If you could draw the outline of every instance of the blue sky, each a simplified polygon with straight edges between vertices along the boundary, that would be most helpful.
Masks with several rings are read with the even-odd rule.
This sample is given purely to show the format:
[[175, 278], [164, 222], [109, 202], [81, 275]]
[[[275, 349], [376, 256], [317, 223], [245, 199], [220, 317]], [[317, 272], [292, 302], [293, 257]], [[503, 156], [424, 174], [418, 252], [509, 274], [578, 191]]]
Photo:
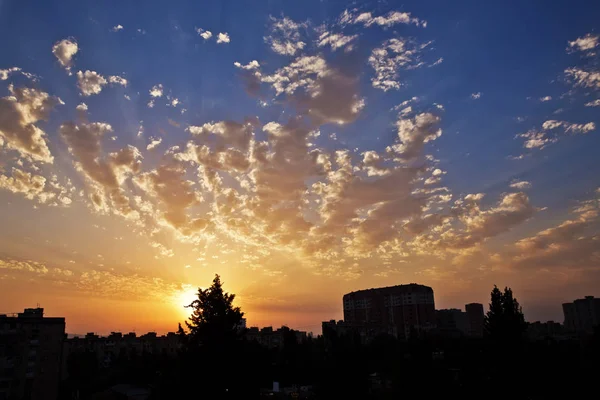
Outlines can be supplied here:
[[[599, 4], [587, 1], [469, 2], [221, 1], [64, 1], [30, 2], [0, 1], [0, 69], [7, 72], [0, 84], [6, 107], [23, 102], [13, 88], [29, 88], [57, 99], [46, 118], [35, 118], [52, 161], [24, 148], [19, 135], [0, 125], [1, 203], [0, 253], [6, 278], [26, 282], [39, 263], [48, 269], [36, 278], [58, 285], [70, 282], [80, 290], [91, 287], [90, 274], [105, 274], [124, 298], [138, 279], [162, 278], [161, 293], [181, 293], [217, 272], [228, 275], [248, 309], [257, 311], [257, 322], [310, 323], [337, 311], [343, 290], [417, 280], [433, 286], [440, 306], [461, 306], [461, 302], [484, 301], [493, 283], [515, 285], [534, 317], [560, 319], [560, 302], [585, 295], [598, 284], [597, 223], [599, 176], [600, 73]], [[271, 296], [286, 304], [313, 297], [309, 287], [316, 281], [336, 289], [311, 301], [315, 315], [265, 306]], [[94, 74], [107, 81], [87, 94], [78, 72]], [[335, 158], [347, 151], [352, 182], [338, 182], [345, 161]], [[15, 243], [20, 234], [48, 244], [34, 248]], [[61, 59], [52, 48], [76, 44], [76, 53]], [[289, 295], [283, 288], [297, 278], [307, 286]], [[110, 154], [121, 151], [132, 159], [120, 165]], [[410, 224], [432, 220], [422, 232], [411, 231]], [[255, 158], [262, 142], [266, 146], [268, 162]], [[93, 122], [111, 124], [109, 129], [95, 134]], [[45, 187], [33, 187], [34, 176], [44, 177]], [[58, 279], [51, 268], [71, 271]], [[437, 289], [448, 278], [456, 283], [445, 289]], [[97, 253], [112, 262], [90, 261]], [[329, 243], [330, 248], [315, 250], [315, 243]], [[565, 233], [568, 220], [578, 227]], [[95, 237], [91, 244], [76, 237]], [[278, 94], [276, 84], [283, 82], [283, 93]], [[295, 91], [288, 85], [301, 79]], [[69, 259], [76, 251], [82, 260]], [[218, 125], [221, 120], [240, 124]]]

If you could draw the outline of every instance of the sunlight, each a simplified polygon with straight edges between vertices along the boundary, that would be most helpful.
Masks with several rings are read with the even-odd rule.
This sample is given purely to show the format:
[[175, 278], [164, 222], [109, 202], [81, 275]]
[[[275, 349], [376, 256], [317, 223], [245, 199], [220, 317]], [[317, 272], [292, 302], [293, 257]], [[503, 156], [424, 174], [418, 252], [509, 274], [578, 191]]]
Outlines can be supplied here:
[[181, 290], [175, 292], [172, 299], [173, 304], [182, 314], [189, 315], [191, 312], [191, 310], [185, 307], [189, 305], [197, 298], [197, 288], [190, 285], [184, 285]]

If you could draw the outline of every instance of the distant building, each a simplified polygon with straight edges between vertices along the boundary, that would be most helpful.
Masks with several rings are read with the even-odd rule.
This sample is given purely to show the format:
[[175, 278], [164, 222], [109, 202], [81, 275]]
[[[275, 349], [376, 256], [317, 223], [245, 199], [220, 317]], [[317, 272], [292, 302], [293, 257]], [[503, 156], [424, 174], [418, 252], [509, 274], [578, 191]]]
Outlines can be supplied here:
[[0, 399], [8, 399], [55, 400], [58, 396], [58, 391], [61, 369], [62, 346], [65, 335], [65, 319], [44, 317], [43, 308], [32, 308], [16, 315], [0, 315]]
[[467, 316], [469, 327], [469, 336], [476, 337], [482, 337], [484, 330], [484, 308], [483, 304], [477, 303], [470, 303], [465, 305], [465, 309]]
[[411, 284], [364, 290], [348, 293], [343, 296], [344, 322], [363, 333], [368, 339], [382, 333], [387, 333], [400, 338], [408, 338], [411, 334], [429, 330], [435, 327], [435, 310], [433, 289], [427, 286], [411, 283]]
[[135, 354], [139, 355], [144, 354], [160, 354], [170, 356], [175, 356], [180, 346], [180, 342], [178, 336], [173, 332], [169, 332], [167, 335], [159, 336], [154, 332], [149, 332], [138, 337], [133, 331], [124, 335], [120, 332], [111, 332], [111, 334], [105, 337], [100, 336], [93, 333], [87, 333], [83, 338], [75, 337], [65, 340], [63, 348], [62, 379], [68, 378], [67, 367], [67, 362], [70, 354], [85, 352], [90, 352], [95, 354], [97, 360], [102, 367], [108, 368], [120, 357], [129, 358]]
[[[275, 330], [271, 327], [257, 328], [259, 327], [251, 327], [246, 330], [245, 334], [246, 340], [255, 341], [266, 347], [273, 348], [283, 347], [284, 343], [284, 333], [291, 330], [286, 327], [282, 327]], [[297, 342], [299, 343], [307, 339], [307, 332], [301, 331], [293, 330]]]
[[440, 310], [436, 310], [436, 325], [439, 333], [445, 336], [458, 336], [469, 335], [470, 329], [468, 314], [459, 309], [444, 309]]
[[594, 296], [587, 296], [583, 299], [578, 299], [571, 303], [563, 303], [564, 322], [564, 326], [568, 331], [580, 333], [592, 333], [595, 326], [600, 326], [600, 298], [594, 298]]
[[558, 339], [562, 337], [564, 332], [563, 325], [554, 321], [550, 321], [543, 323], [538, 321], [531, 323], [527, 323], [527, 336], [532, 340], [541, 340], [549, 338]]

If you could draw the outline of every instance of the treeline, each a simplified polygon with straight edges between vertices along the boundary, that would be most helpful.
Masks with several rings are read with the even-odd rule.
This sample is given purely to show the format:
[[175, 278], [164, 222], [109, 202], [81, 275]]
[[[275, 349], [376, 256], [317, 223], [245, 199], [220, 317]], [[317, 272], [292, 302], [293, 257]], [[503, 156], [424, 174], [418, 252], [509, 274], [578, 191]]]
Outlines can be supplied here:
[[[407, 341], [383, 334], [365, 344], [354, 334], [338, 336], [333, 331], [316, 338], [309, 337], [299, 343], [293, 330], [284, 330], [282, 347], [270, 349], [244, 339], [243, 331], [239, 328], [243, 313], [233, 305], [234, 295], [225, 293], [218, 275], [210, 288], [198, 291], [198, 298], [190, 306], [192, 313], [189, 321], [178, 330], [182, 346], [176, 357], [142, 354], [132, 357], [122, 357], [113, 374], [103, 382], [130, 383], [149, 388], [151, 399], [243, 399], [262, 398], [360, 399], [447, 398], [474, 399], [522, 399], [595, 398], [600, 370], [600, 330], [584, 340], [554, 340], [528, 341], [524, 335], [526, 327], [522, 311], [511, 290], [494, 288], [486, 319], [486, 335], [482, 339], [465, 338], [451, 339], [434, 335], [414, 335]], [[89, 356], [86, 363], [75, 364], [71, 384], [90, 384], [102, 374]], [[267, 393], [276, 380], [282, 387], [303, 386], [307, 389], [290, 395]], [[88, 385], [88, 390], [79, 392], [82, 400], [91, 396], [94, 389]]]

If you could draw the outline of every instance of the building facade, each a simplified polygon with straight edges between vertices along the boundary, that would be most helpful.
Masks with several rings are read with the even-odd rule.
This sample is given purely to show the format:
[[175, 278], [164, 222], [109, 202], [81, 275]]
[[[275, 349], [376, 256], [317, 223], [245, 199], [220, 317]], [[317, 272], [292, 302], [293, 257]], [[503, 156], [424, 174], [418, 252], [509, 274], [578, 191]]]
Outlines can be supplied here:
[[588, 334], [592, 333], [595, 327], [600, 326], [600, 298], [594, 298], [594, 296], [587, 296], [583, 299], [578, 299], [571, 303], [566, 303], [562, 304], [564, 316], [564, 326], [567, 331]]
[[407, 338], [416, 333], [429, 330], [435, 327], [435, 309], [433, 289], [427, 286], [411, 283], [411, 284], [380, 288], [362, 290], [345, 294], [343, 298], [344, 322], [355, 329], [360, 330], [367, 338], [375, 336], [381, 333], [387, 333], [400, 338]]
[[482, 337], [484, 332], [484, 308], [483, 304], [477, 303], [470, 303], [465, 305], [465, 309], [467, 316], [469, 328], [468, 336], [475, 337]]
[[62, 347], [65, 335], [65, 318], [45, 318], [43, 308], [34, 308], [15, 315], [0, 315], [0, 399], [53, 400], [57, 399], [60, 380], [62, 356]]

